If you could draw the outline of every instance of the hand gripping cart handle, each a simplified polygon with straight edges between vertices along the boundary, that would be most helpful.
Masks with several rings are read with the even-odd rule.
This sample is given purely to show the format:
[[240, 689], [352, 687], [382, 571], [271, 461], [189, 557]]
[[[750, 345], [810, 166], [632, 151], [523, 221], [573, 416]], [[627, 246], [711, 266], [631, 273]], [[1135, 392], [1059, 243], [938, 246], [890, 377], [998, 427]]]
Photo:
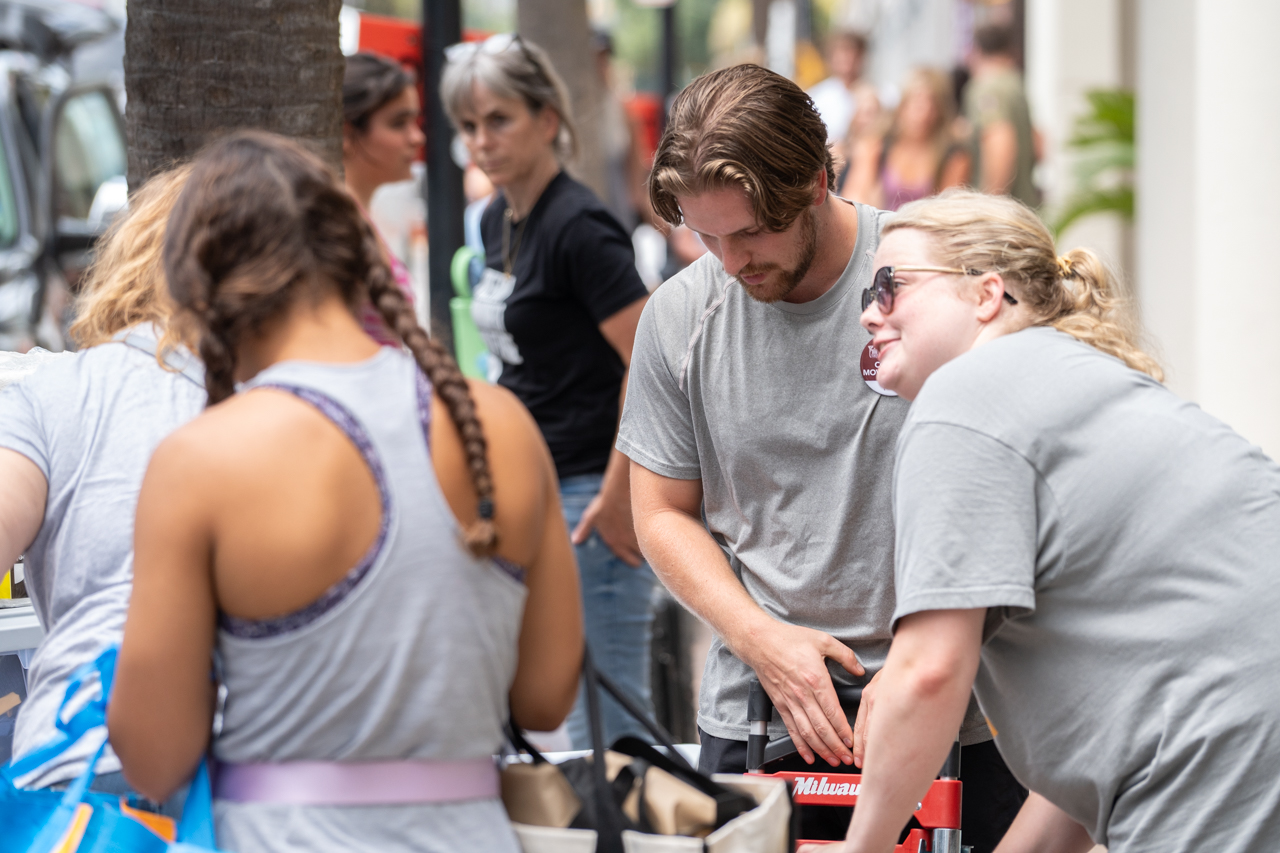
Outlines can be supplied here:
[[[749, 734], [747, 748], [747, 773], [786, 779], [792, 789], [793, 801], [797, 806], [855, 806], [861, 787], [861, 774], [822, 772], [816, 762], [814, 771], [804, 772], [779, 771], [775, 767], [781, 760], [798, 753], [789, 735], [769, 742], [768, 726], [773, 714], [773, 703], [757, 679], [752, 679], [749, 690], [748, 707]], [[958, 740], [953, 746], [939, 774], [912, 815], [923, 828], [913, 828], [902, 843], [895, 848], [895, 853], [961, 853], [961, 817], [960, 746]], [[851, 720], [855, 718], [862, 693], [862, 687], [836, 685], [836, 692], [842, 707]], [[801, 840], [800, 844], [815, 843]]]

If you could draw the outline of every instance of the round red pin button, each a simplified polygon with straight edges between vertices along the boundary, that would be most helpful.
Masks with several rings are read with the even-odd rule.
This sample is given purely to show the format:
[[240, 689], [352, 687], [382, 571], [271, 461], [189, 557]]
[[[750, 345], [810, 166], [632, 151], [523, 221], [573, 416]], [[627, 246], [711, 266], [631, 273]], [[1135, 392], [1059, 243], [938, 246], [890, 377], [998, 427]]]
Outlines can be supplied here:
[[870, 341], [861, 353], [860, 366], [862, 376], [867, 386], [880, 395], [892, 397], [899, 396], [896, 392], [886, 389], [878, 383], [877, 377], [880, 364], [878, 350], [874, 348]]

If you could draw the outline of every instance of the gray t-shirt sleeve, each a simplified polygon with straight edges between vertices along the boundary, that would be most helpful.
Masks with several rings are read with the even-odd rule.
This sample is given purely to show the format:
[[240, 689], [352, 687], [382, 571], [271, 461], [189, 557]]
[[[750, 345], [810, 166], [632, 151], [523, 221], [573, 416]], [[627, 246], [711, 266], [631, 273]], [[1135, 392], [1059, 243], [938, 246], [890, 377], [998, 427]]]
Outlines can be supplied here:
[[47, 480], [50, 476], [49, 453], [45, 434], [39, 416], [39, 407], [32, 398], [32, 390], [28, 384], [19, 382], [4, 389], [0, 394], [0, 447], [18, 452], [37, 465]]
[[985, 636], [989, 637], [1006, 618], [1035, 610], [1034, 585], [1037, 547], [1036, 472], [1025, 458], [997, 440], [968, 428], [930, 422], [910, 424], [901, 439], [895, 473], [894, 506], [896, 529], [895, 583], [898, 597], [892, 623], [909, 614], [930, 610], [989, 608]]
[[[690, 480], [701, 478], [701, 468], [687, 387], [679, 381], [683, 353], [664, 353], [659, 318], [663, 295], [660, 289], [645, 307], [638, 325], [631, 361], [626, 398], [616, 448], [633, 461], [647, 469], [665, 477]], [[675, 323], [680, 324], [679, 317], [670, 317]]]

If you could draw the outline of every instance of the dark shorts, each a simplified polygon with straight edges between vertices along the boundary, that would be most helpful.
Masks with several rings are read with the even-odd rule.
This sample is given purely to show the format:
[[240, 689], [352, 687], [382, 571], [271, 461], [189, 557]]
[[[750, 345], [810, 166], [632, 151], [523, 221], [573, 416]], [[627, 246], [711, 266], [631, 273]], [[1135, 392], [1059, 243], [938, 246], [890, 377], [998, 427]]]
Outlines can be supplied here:
[[[1010, 773], [993, 741], [962, 748], [961, 754], [961, 780], [964, 784], [962, 803], [962, 843], [976, 853], [992, 853], [1012, 822], [1027, 797], [1027, 792]], [[699, 729], [701, 744], [699, 770], [704, 773], [746, 773], [746, 742], [714, 737]], [[800, 837], [813, 840], [845, 838], [854, 809], [835, 807], [804, 807], [800, 813]], [[797, 755], [783, 761], [778, 769], [793, 771], [808, 771], [814, 768]]]

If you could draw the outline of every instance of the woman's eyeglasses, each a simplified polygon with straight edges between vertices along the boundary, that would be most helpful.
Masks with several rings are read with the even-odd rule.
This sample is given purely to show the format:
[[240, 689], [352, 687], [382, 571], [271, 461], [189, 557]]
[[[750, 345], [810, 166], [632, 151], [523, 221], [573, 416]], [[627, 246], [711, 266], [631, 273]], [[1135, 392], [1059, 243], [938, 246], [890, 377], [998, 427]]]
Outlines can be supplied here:
[[498, 33], [487, 38], [482, 41], [473, 41], [461, 42], [450, 46], [445, 49], [445, 57], [448, 62], [455, 63], [469, 60], [481, 53], [492, 55], [499, 55], [509, 50], [516, 45], [523, 51], [524, 47], [520, 36], [516, 33]]
[[[924, 266], [888, 266], [879, 268], [874, 274], [872, 286], [863, 290], [861, 305], [864, 311], [875, 301], [882, 315], [887, 315], [893, 311], [896, 290], [899, 285], [895, 282], [895, 274], [899, 272], [931, 272], [971, 276], [980, 275], [981, 271], [971, 269], [947, 268]], [[1006, 291], [1002, 297], [1011, 305], [1018, 305], [1017, 300]]]

